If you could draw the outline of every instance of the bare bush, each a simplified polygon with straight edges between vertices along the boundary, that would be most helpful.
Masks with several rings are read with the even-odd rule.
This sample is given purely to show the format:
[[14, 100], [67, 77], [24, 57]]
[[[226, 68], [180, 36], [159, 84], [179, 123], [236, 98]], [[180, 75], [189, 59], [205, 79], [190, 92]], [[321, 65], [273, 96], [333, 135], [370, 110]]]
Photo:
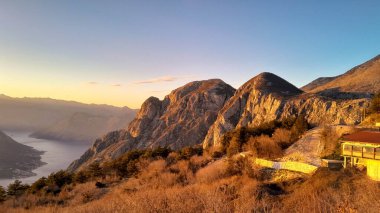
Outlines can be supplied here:
[[218, 161], [209, 165], [204, 168], [200, 169], [196, 174], [196, 178], [197, 182], [204, 183], [210, 183], [223, 178], [225, 176], [226, 168], [226, 163], [222, 161]]
[[339, 158], [340, 153], [339, 152], [339, 136], [335, 130], [335, 128], [330, 126], [323, 126], [323, 128], [321, 132], [321, 141], [323, 148], [321, 153], [321, 157], [324, 158], [328, 157], [331, 158]]
[[248, 150], [252, 152], [255, 156], [265, 158], [273, 158], [280, 157], [282, 153], [282, 150], [278, 143], [276, 143], [273, 139], [266, 135], [260, 135], [262, 136], [255, 137], [251, 137], [248, 142], [246, 146]]
[[273, 132], [272, 138], [276, 143], [280, 145], [282, 149], [289, 147], [292, 143], [292, 134], [290, 130], [283, 128], [277, 128], [274, 133]]

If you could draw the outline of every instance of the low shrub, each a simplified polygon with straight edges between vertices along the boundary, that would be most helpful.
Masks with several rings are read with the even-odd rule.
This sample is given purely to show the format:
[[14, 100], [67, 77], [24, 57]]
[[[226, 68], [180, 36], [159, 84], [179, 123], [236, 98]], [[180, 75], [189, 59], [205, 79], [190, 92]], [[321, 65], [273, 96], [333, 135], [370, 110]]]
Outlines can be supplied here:
[[254, 156], [262, 158], [269, 158], [271, 159], [279, 157], [282, 155], [282, 151], [281, 146], [277, 143], [276, 143], [274, 139], [266, 135], [262, 135], [258, 137], [251, 137], [248, 142], [246, 148], [247, 150], [252, 152]]
[[203, 147], [201, 146], [189, 146], [184, 148], [179, 151], [178, 150], [178, 155], [177, 160], [187, 160], [191, 158], [192, 156], [197, 155], [199, 156], [203, 154]]
[[33, 194], [40, 192], [42, 189], [48, 185], [48, 182], [46, 177], [43, 177], [39, 179], [33, 183], [29, 189], [29, 192]]
[[197, 182], [204, 183], [211, 183], [217, 180], [224, 178], [226, 175], [227, 164], [226, 163], [222, 161], [218, 161], [218, 162], [213, 163], [197, 171], [196, 176], [196, 178]]

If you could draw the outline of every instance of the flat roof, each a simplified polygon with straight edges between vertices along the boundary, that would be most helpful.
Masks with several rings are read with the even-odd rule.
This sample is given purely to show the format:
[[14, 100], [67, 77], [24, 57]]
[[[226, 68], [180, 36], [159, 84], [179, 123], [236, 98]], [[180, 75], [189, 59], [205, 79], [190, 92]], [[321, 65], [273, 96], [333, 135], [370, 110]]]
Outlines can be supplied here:
[[376, 143], [380, 144], [380, 131], [361, 131], [352, 134], [343, 136], [342, 140], [345, 141], [357, 142], [370, 143]]

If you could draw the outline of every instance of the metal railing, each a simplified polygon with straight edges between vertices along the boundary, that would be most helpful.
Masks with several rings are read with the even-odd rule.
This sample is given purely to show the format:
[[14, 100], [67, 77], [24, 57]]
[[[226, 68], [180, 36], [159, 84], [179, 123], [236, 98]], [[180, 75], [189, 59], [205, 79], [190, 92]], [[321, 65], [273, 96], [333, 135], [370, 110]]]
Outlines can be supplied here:
[[369, 159], [373, 159], [380, 160], [380, 148], [368, 147], [362, 146], [358, 146], [352, 145], [342, 144], [342, 156], [351, 156], [356, 157]]

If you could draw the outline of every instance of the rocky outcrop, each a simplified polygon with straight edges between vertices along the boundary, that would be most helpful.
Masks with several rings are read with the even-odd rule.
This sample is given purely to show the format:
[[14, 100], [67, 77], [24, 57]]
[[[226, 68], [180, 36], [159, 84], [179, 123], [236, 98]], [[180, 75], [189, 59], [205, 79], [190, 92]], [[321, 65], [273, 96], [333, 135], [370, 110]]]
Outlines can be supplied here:
[[304, 115], [310, 124], [316, 126], [322, 123], [335, 124], [354, 124], [360, 122], [362, 112], [361, 109], [368, 104], [368, 99], [340, 100], [335, 100], [313, 94], [304, 93], [283, 79], [271, 73], [262, 73], [249, 81], [239, 88], [233, 97], [227, 102], [218, 115], [218, 118], [209, 130], [203, 144], [204, 148], [215, 145], [218, 145], [222, 136], [227, 132], [240, 127], [253, 127], [269, 121], [280, 120], [300, 115]]
[[92, 147], [78, 160], [77, 160], [70, 165], [69, 170], [73, 171], [94, 161], [100, 160], [113, 159], [132, 149], [139, 149], [168, 146], [174, 149], [179, 149], [183, 147], [202, 143], [207, 132], [216, 119], [219, 111], [233, 95], [235, 91], [232, 87], [220, 80], [212, 79], [214, 80], [200, 81], [190, 83], [173, 91], [162, 101], [154, 97], [147, 99], [143, 104], [135, 119], [130, 124], [127, 129], [109, 133], [102, 138], [96, 140]]

